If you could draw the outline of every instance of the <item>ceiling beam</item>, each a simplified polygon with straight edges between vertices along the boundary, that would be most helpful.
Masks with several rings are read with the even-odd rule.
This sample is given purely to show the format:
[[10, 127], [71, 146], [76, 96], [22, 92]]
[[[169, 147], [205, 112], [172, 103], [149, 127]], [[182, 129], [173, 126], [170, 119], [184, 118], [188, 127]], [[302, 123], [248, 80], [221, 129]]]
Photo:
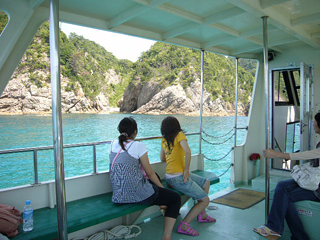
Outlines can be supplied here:
[[260, 0], [261, 2], [260, 4], [262, 9], [263, 9], [276, 5], [286, 2], [290, 1], [288, 0]]
[[[292, 38], [285, 38], [287, 39], [283, 39], [275, 41], [270, 41], [268, 45], [268, 46], [270, 49], [280, 53], [284, 51], [280, 48], [275, 46], [283, 45], [281, 44], [286, 44], [296, 42], [299, 40]], [[232, 54], [237, 55], [243, 53], [244, 53], [252, 51], [261, 50], [263, 49], [263, 42], [257, 39], [255, 40], [258, 45], [254, 46], [247, 47], [239, 49], [238, 51], [232, 52]]]
[[[247, 30], [242, 32], [237, 32], [237, 34], [230, 34], [234, 36], [228, 36], [213, 40], [202, 44], [203, 48], [206, 48], [214, 46], [227, 42], [234, 40], [235, 37], [239, 37], [250, 41], [249, 37], [261, 34], [262, 32], [262, 28], [260, 27], [261, 28], [256, 28]], [[270, 27], [269, 25], [268, 31], [272, 31], [277, 29], [279, 29], [271, 25]]]
[[[203, 24], [204, 21], [201, 17], [194, 15], [182, 10], [172, 6], [168, 4], [163, 4], [159, 6], [158, 5], [157, 9], [164, 11], [191, 21], [194, 23]], [[208, 25], [208, 26], [221, 31], [230, 35], [238, 37], [240, 36], [240, 32], [232, 28], [227, 26], [220, 23], [215, 23]], [[185, 30], [188, 27], [193, 28], [196, 26], [192, 24], [188, 25], [181, 26], [181, 27], [171, 31], [169, 31], [163, 34], [162, 40], [164, 40], [172, 38], [182, 34]], [[253, 8], [244, 3], [243, 4], [241, 0], [234, 0], [235, 2], [239, 2], [240, 4], [241, 5], [233, 4], [239, 8], [243, 10], [244, 11], [240, 11], [237, 13], [241, 14], [248, 11], [246, 7], [252, 10]], [[134, 1], [144, 5], [147, 4], [147, 0], [132, 0]], [[232, 11], [237, 8], [230, 8], [233, 9]], [[250, 38], [246, 40], [250, 41]], [[228, 1], [232, 1], [233, 0], [228, 0]]]
[[[243, 38], [252, 36], [256, 35], [263, 34], [263, 30], [262, 27], [256, 27], [258, 28], [249, 29], [241, 32], [239, 36]], [[268, 31], [272, 31], [277, 29], [279, 29], [273, 26], [274, 25], [269, 25], [268, 27]]]
[[[172, 6], [168, 4], [165, 4], [158, 6], [157, 9], [170, 13], [174, 15], [179, 16], [182, 18], [190, 20], [190, 21], [202, 24], [202, 18], [198, 16], [182, 10], [178, 8]], [[145, 5], [149, 4], [148, 3], [148, 1], [146, 0], [132, 0], [132, 1]]]
[[275, 9], [276, 8], [271, 7], [264, 9], [261, 8], [259, 0], [226, 0], [229, 2], [249, 12], [255, 16], [260, 17], [264, 16], [268, 16], [268, 22], [273, 25], [277, 27], [287, 33], [293, 36], [307, 44], [317, 49], [320, 49], [320, 42], [317, 38], [312, 38], [310, 33], [306, 32], [302, 27], [298, 26], [291, 26], [291, 20], [287, 18], [280, 12]]
[[314, 14], [313, 14], [301, 17], [291, 20], [291, 24], [292, 26], [296, 26], [307, 23], [318, 21], [320, 20], [320, 13], [316, 13]]
[[81, 26], [90, 27], [94, 28], [95, 29], [108, 30], [108, 25], [109, 25], [108, 21], [102, 20], [98, 20], [95, 18], [84, 16], [80, 14], [70, 13], [71, 12], [60, 11], [60, 21]]
[[164, 4], [159, 6], [158, 5], [157, 9], [161, 10], [174, 15], [191, 21], [194, 22], [201, 24], [203, 23], [203, 19], [197, 15], [192, 14], [188, 12], [182, 10], [178, 8], [172, 6], [168, 4]]
[[166, 40], [177, 36], [187, 32], [194, 29], [199, 28], [200, 24], [192, 22], [190, 23], [189, 23], [174, 29], [166, 32], [163, 35], [163, 39]]
[[222, 21], [241, 14], [245, 13], [245, 11], [239, 8], [235, 7], [219, 13], [211, 15], [212, 16], [207, 17], [202, 20], [202, 24], [189, 23], [172, 30], [169, 31], [163, 34], [163, 36], [164, 40], [175, 37], [182, 34], [192, 30], [198, 28]]
[[320, 32], [315, 33], [311, 34], [311, 37], [314, 38], [319, 38], [320, 36]]
[[228, 35], [223, 37], [217, 38], [215, 39], [207, 42], [203, 44], [202, 43], [202, 48], [205, 49], [206, 49], [210, 47], [220, 45], [220, 44], [234, 40], [237, 37]]
[[209, 25], [209, 27], [213, 27], [212, 28], [220, 30], [222, 32], [229, 34], [233, 36], [239, 37], [240, 36], [240, 32], [230, 27], [220, 23], [217, 23]]
[[31, 0], [30, 4], [31, 8], [31, 9], [35, 9], [39, 6], [45, 1], [43, 0]]
[[163, 3], [170, 1], [168, 0], [153, 0], [147, 5], [139, 5], [128, 10], [124, 12], [123, 12], [114, 18], [110, 20], [109, 21], [109, 29], [111, 29], [140, 15], [150, 10], [159, 6], [160, 5], [165, 4]]
[[237, 7], [234, 7], [219, 13], [214, 14], [208, 17], [204, 18], [203, 24], [206, 25], [207, 25], [223, 21], [245, 13], [247, 12]]

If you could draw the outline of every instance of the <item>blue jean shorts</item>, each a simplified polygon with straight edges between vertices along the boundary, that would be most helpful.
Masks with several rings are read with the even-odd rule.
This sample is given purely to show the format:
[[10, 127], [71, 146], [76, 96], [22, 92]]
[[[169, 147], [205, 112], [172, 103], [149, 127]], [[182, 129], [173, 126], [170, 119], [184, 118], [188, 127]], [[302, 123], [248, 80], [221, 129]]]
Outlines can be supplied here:
[[203, 189], [203, 187], [207, 179], [191, 173], [190, 176], [190, 180], [185, 183], [184, 184], [183, 178], [183, 174], [176, 177], [166, 179], [166, 182], [170, 185], [175, 189], [190, 197], [191, 197], [195, 200], [199, 200], [207, 196], [207, 194]]

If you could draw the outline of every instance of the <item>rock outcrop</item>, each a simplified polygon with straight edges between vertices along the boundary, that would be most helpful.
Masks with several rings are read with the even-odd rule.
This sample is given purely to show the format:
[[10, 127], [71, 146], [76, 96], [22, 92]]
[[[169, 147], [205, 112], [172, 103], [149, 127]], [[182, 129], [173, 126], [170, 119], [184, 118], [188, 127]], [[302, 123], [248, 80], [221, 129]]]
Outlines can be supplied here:
[[[0, 98], [0, 114], [42, 114], [51, 113], [52, 107], [51, 84], [43, 81], [41, 88], [29, 81], [29, 76], [28, 72], [23, 74], [20, 74], [10, 80], [5, 90]], [[108, 97], [101, 93], [93, 100], [85, 97], [80, 85], [77, 86], [78, 91], [66, 91], [66, 88], [68, 81], [64, 76], [61, 76], [61, 104], [62, 112], [69, 113], [106, 112], [110, 112], [110, 110], [115, 110], [110, 108]]]
[[[201, 85], [199, 81], [194, 81], [185, 91], [180, 84], [171, 86], [163, 89], [159, 92], [147, 103], [143, 105], [133, 112], [139, 114], [175, 114], [196, 115], [200, 115], [201, 99]], [[233, 115], [235, 111], [235, 107], [230, 103], [224, 102], [219, 98], [212, 100], [208, 92], [204, 91], [203, 94], [203, 116], [224, 116]], [[246, 115], [245, 108], [239, 107], [238, 111], [239, 115]]]
[[[117, 102], [121, 112], [131, 112], [139, 114], [175, 114], [196, 115], [200, 115], [201, 99], [201, 85], [199, 79], [193, 82], [185, 89], [179, 84], [166, 87], [153, 79], [148, 82], [135, 84], [131, 81], [126, 89], [123, 98]], [[41, 87], [30, 81], [28, 72], [11, 79], [0, 99], [0, 114], [44, 114], [51, 113], [52, 106], [51, 95], [51, 84], [43, 81]], [[62, 112], [67, 113], [109, 113], [119, 110], [110, 107], [108, 96], [101, 93], [93, 100], [86, 98], [80, 85], [76, 86], [77, 91], [66, 91], [68, 79], [61, 75], [61, 102]], [[235, 105], [224, 101], [219, 98], [212, 100], [209, 93], [205, 91], [203, 93], [203, 116], [224, 116], [233, 115], [235, 111]], [[120, 77], [113, 71], [106, 73], [106, 82], [116, 84], [121, 81]], [[247, 115], [250, 107], [238, 104], [238, 115]]]

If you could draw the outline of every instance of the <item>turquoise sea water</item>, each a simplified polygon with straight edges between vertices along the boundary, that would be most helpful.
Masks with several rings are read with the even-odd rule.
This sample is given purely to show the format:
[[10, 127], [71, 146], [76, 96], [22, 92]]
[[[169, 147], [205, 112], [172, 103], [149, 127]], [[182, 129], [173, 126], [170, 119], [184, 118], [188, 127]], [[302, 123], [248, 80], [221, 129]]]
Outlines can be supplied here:
[[[123, 117], [131, 116], [138, 122], [138, 138], [156, 136], [160, 136], [160, 125], [162, 120], [166, 115], [143, 115], [121, 114], [63, 114], [63, 144], [69, 144], [112, 140], [118, 137], [117, 125]], [[52, 116], [23, 115], [21, 116], [0, 116], [0, 150], [31, 147], [48, 146], [53, 146], [52, 133]], [[0, 155], [0, 188], [6, 188], [33, 183], [34, 176], [33, 169], [33, 152], [27, 153], [19, 153]], [[93, 172], [93, 149], [91, 145], [90, 147], [69, 148], [64, 150], [65, 170], [65, 176], [70, 177], [80, 175], [89, 174]], [[211, 142], [218, 143], [223, 142], [230, 137], [233, 133], [227, 134], [230, 130], [234, 128], [234, 122], [235, 118], [233, 117], [203, 117], [203, 128], [206, 133], [216, 137], [227, 135], [220, 138], [214, 138], [203, 135], [205, 139]], [[38, 160], [39, 182], [42, 182], [54, 179], [54, 162], [52, 150], [38, 151]], [[234, 137], [220, 145], [212, 145], [202, 141], [202, 151], [208, 158], [215, 159], [219, 159], [229, 152], [234, 143]], [[205, 160], [205, 169], [212, 171], [218, 175], [223, 174], [230, 165], [231, 153], [227, 157], [219, 161], [215, 161]], [[188, 133], [195, 132], [199, 132], [200, 117], [175, 115], [180, 122], [183, 129]], [[109, 162], [108, 154], [109, 144], [97, 145], [97, 167], [99, 172], [108, 170]], [[159, 161], [160, 148], [160, 139], [144, 141], [148, 149], [148, 154], [151, 162], [155, 162]], [[189, 144], [193, 154], [199, 153], [199, 135], [188, 136]], [[221, 182], [214, 186], [214, 191], [222, 189], [229, 185], [230, 174], [230, 170], [220, 178]], [[245, 130], [238, 130], [237, 135], [237, 145], [243, 142], [246, 132]], [[243, 127], [247, 126], [247, 117], [238, 117], [238, 127]]]

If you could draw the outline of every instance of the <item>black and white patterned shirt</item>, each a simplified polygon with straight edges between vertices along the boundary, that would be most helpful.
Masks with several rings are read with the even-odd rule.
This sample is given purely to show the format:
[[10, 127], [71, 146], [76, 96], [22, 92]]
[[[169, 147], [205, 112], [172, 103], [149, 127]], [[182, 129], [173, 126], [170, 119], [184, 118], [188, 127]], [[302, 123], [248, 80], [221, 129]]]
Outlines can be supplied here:
[[[155, 193], [155, 192], [152, 186], [149, 182], [143, 175], [141, 168], [141, 164], [139, 159], [132, 156], [126, 151], [122, 151], [115, 160], [112, 170], [111, 169], [111, 165], [117, 153], [110, 151], [110, 180], [113, 190], [112, 202], [117, 203], [133, 203], [140, 202], [148, 198]], [[129, 144], [129, 148], [137, 142], [132, 143], [134, 144]]]

